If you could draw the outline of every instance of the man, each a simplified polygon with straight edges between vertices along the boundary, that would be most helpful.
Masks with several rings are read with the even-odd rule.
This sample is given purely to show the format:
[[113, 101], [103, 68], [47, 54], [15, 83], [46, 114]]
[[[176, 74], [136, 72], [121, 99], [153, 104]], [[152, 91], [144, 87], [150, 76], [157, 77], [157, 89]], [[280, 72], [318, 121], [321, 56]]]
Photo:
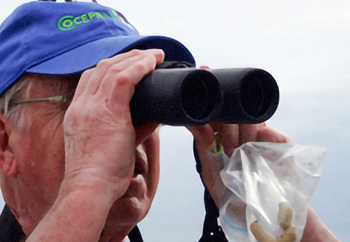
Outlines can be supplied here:
[[[7, 205], [2, 216], [0, 232], [2, 241], [123, 241], [138, 222], [144, 218], [149, 210], [156, 191], [159, 177], [159, 151], [158, 124], [152, 123], [133, 124], [130, 113], [129, 104], [137, 83], [165, 60], [185, 61], [194, 64], [194, 59], [185, 47], [173, 39], [158, 36], [141, 37], [133, 26], [117, 11], [94, 3], [35, 1], [19, 7], [1, 26], [0, 49], [2, 60], [0, 66], [1, 115], [0, 120], [0, 179], [2, 192]], [[199, 155], [203, 161], [203, 179], [216, 201], [215, 192], [210, 188], [215, 174], [207, 161], [205, 151], [216, 137], [222, 141], [228, 154], [245, 141], [261, 141], [284, 142], [289, 141], [286, 137], [268, 128], [264, 125], [229, 125], [216, 123], [199, 127], [189, 127], [195, 138]], [[312, 213], [304, 236], [319, 236], [320, 230], [323, 234], [332, 235]]]

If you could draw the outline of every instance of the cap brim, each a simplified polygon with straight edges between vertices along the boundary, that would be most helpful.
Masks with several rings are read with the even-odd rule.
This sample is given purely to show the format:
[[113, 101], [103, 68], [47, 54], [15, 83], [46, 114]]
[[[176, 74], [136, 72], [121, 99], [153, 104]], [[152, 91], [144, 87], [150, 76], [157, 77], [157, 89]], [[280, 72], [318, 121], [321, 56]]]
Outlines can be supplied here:
[[27, 69], [27, 73], [32, 73], [54, 75], [66, 75], [80, 73], [87, 69], [94, 67], [100, 60], [108, 58], [120, 53], [133, 49], [146, 49], [155, 48], [162, 49], [165, 53], [165, 60], [170, 61], [185, 61], [195, 65], [195, 61], [188, 49], [179, 42], [171, 38], [160, 36], [149, 36], [145, 37], [139, 36], [126, 36], [124, 37], [110, 37], [97, 40], [78, 47], [64, 53]]

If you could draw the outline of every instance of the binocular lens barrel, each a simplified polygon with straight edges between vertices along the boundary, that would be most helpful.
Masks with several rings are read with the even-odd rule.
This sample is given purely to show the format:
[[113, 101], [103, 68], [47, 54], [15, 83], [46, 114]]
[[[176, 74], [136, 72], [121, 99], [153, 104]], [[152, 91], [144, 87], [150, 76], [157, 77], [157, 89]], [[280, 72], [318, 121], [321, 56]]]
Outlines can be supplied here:
[[261, 69], [245, 68], [235, 68], [204, 70], [192, 68], [177, 68], [175, 69], [157, 69], [148, 75], [136, 86], [134, 95], [130, 103], [130, 105], [133, 122], [140, 122], [149, 121], [171, 125], [179, 126], [186, 125], [201, 125], [213, 121], [219, 121], [229, 123], [257, 123], [264, 122], [273, 115], [277, 108], [279, 99], [279, 94], [278, 87], [273, 77], [267, 72]]
[[275, 79], [267, 72], [261, 69], [249, 68], [231, 68], [225, 69], [212, 70], [212, 73], [217, 77], [223, 91], [223, 105], [221, 111], [214, 120], [229, 123], [243, 123], [250, 124], [263, 122], [269, 119], [275, 112], [278, 106], [279, 100], [279, 90]]
[[215, 77], [210, 73], [206, 71], [197, 71], [189, 73], [186, 77], [181, 88], [182, 89], [181, 96], [182, 104], [184, 111], [188, 117], [195, 121], [202, 122], [206, 122], [211, 120], [207, 119], [217, 112], [217, 109], [221, 107], [221, 101], [217, 98], [221, 96], [221, 92], [220, 87], [217, 82]]
[[180, 69], [157, 69], [148, 75], [136, 86], [134, 95], [130, 103], [130, 105], [133, 122], [148, 121], [177, 126], [190, 124], [195, 125], [204, 124], [210, 122], [212, 118], [216, 115], [217, 111], [221, 106], [221, 90], [220, 85], [213, 74], [204, 70], [190, 68]]

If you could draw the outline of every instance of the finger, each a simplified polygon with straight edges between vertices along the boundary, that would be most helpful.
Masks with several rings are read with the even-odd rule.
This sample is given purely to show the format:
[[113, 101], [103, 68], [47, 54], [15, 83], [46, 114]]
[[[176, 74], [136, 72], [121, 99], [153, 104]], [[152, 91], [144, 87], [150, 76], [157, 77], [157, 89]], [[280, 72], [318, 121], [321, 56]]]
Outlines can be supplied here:
[[89, 79], [80, 80], [86, 82], [83, 86], [82, 91], [87, 94], [95, 94], [99, 88], [101, 83], [103, 82], [103, 78], [113, 65], [117, 73], [122, 71], [133, 63], [133, 61], [137, 61], [141, 58], [147, 53], [156, 52], [157, 58], [162, 59], [164, 55], [163, 51], [159, 50], [143, 50], [145, 51], [137, 50], [133, 50], [128, 52], [114, 56], [114, 57], [102, 60], [98, 63], [96, 67], [87, 72], [93, 72], [88, 75]]
[[197, 127], [187, 127], [194, 136], [196, 145], [197, 153], [200, 160], [201, 166], [201, 175], [202, 179], [210, 193], [216, 205], [220, 207], [225, 198], [226, 198], [229, 191], [223, 184], [220, 178], [219, 174], [223, 168], [224, 164], [221, 156], [209, 154], [213, 151], [213, 143], [215, 139], [214, 131], [212, 125], [207, 124], [203, 126]]
[[148, 50], [132, 50], [135, 54], [131, 56], [128, 56], [121, 61], [120, 62], [120, 58], [116, 58], [116, 61], [112, 58], [106, 61], [110, 62], [109, 67], [106, 71], [104, 78], [101, 80], [101, 84], [99, 88], [104, 93], [111, 90], [111, 84], [115, 83], [115, 79], [120, 75], [126, 75], [126, 77], [130, 77], [130, 81], [134, 84], [140, 81], [144, 75], [150, 72], [155, 69], [156, 65], [161, 64], [164, 59], [164, 53], [162, 50], [154, 49], [150, 49]]
[[287, 135], [281, 132], [271, 128], [266, 127], [258, 131], [257, 136], [257, 141], [260, 142], [265, 142], [282, 143], [286, 143], [293, 144], [293, 142], [291, 138]]
[[203, 126], [188, 126], [187, 128], [192, 134], [194, 138], [196, 145], [197, 150], [200, 151], [202, 150], [207, 151], [209, 148], [213, 143], [215, 139], [214, 131], [213, 131], [212, 127], [208, 124], [207, 124]]
[[260, 123], [262, 124], [241, 124], [239, 128], [240, 130], [239, 145], [241, 145], [247, 142], [250, 142], [257, 141], [257, 132], [263, 128], [267, 126], [266, 125], [265, 123]]
[[131, 51], [121, 54], [119, 54], [111, 58], [101, 60], [95, 67], [89, 70], [88, 69], [88, 74], [89, 75], [83, 76], [87, 78], [81, 78], [80, 82], [84, 82], [81, 85], [82, 89], [78, 92], [83, 92], [87, 94], [95, 94], [100, 84], [100, 82], [107, 71], [110, 67], [112, 65], [121, 62], [126, 59], [134, 56], [138, 54], [138, 52], [136, 51]]
[[232, 154], [234, 149], [239, 146], [239, 125], [235, 124], [216, 123], [212, 123], [217, 138], [222, 144], [224, 148], [226, 155], [230, 157]]
[[88, 81], [93, 73], [93, 69], [89, 69], [85, 71], [84, 71], [81, 76], [77, 86], [74, 94], [73, 101], [74, 101], [79, 97], [80, 97], [88, 82]]
[[[83, 72], [77, 86], [73, 100], [75, 100], [81, 96], [83, 92], [88, 93], [95, 93], [99, 84], [99, 83], [98, 79], [102, 78], [102, 77], [107, 69], [111, 63], [108, 58], [104, 60], [101, 60], [96, 66], [96, 67], [89, 69]], [[119, 58], [121, 60], [124, 58], [135, 55], [135, 52], [128, 52], [124, 54], [117, 55], [110, 59], [114, 59], [116, 62]]]
[[107, 106], [114, 112], [117, 112], [119, 106], [123, 108], [124, 107], [129, 107], [129, 103], [134, 92], [135, 87], [144, 76], [154, 70], [157, 64], [159, 64], [163, 59], [151, 54], [142, 55], [136, 59], [132, 58], [126, 61], [127, 66], [122, 67], [123, 71], [119, 71], [120, 65], [119, 63], [117, 68], [111, 67], [110, 69], [106, 74], [103, 80], [99, 92], [103, 97], [106, 93], [110, 94], [108, 96]]
[[192, 133], [192, 134], [194, 138], [196, 151], [200, 161], [202, 169], [201, 175], [204, 180], [208, 182], [205, 183], [208, 185], [214, 181], [215, 176], [216, 175], [212, 174], [217, 172], [212, 168], [213, 163], [209, 157], [208, 154], [208, 150], [209, 152], [213, 151], [212, 146], [215, 140], [215, 137], [214, 132], [212, 128], [209, 124], [207, 124], [203, 126], [190, 126], [186, 128]]
[[201, 68], [199, 69], [210, 69], [210, 67], [205, 65], [203, 65], [199, 67]]
[[[220, 150], [220, 148], [216, 149], [218, 147], [213, 147], [214, 144], [219, 146], [219, 144], [213, 142], [217, 140], [216, 139], [213, 128], [209, 124], [202, 126], [197, 126], [187, 127], [193, 135], [195, 140], [196, 149], [201, 162], [202, 168], [202, 176], [208, 179], [212, 180], [216, 180], [218, 174], [223, 167], [223, 162], [216, 162], [212, 160], [214, 159], [209, 157], [208, 152], [213, 153], [211, 152], [216, 152]], [[220, 159], [221, 161], [221, 156]]]

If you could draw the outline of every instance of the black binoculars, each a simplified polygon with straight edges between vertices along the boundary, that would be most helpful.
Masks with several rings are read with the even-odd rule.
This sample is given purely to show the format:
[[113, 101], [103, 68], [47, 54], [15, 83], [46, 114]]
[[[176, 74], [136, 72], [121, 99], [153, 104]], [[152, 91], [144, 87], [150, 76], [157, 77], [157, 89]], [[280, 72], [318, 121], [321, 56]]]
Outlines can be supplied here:
[[205, 69], [198, 69], [191, 67], [185, 68], [177, 68], [157, 69], [150, 73], [136, 86], [134, 95], [130, 103], [130, 106], [133, 122], [144, 122], [148, 121], [175, 126], [198, 125], [202, 125], [214, 121], [229, 123], [243, 124], [251, 124], [264, 122], [274, 114], [277, 108], [279, 100], [279, 91], [278, 86], [274, 78], [267, 72], [261, 69], [249, 68]]

